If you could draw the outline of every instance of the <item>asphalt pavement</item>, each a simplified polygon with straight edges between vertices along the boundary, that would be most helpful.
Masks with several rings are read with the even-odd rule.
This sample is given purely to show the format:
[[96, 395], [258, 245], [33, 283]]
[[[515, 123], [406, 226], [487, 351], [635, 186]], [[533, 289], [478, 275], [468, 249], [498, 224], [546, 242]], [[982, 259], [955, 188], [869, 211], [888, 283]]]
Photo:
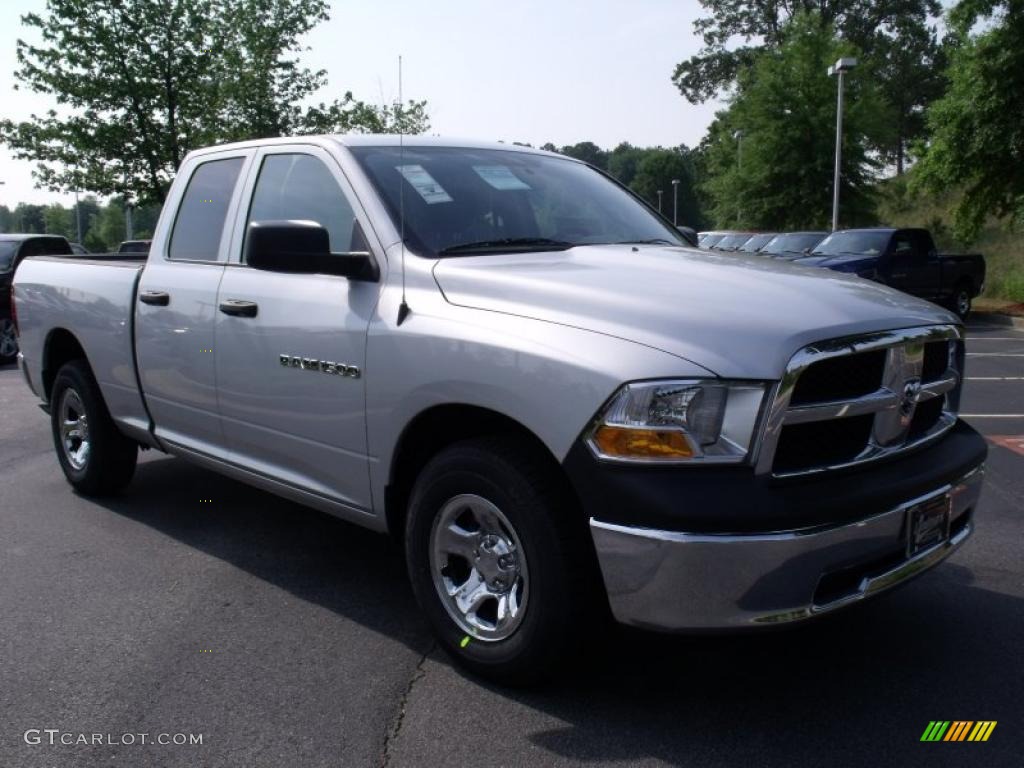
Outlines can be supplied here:
[[[387, 539], [177, 460], [147, 451], [130, 489], [116, 499], [96, 502], [72, 494], [57, 466], [46, 420], [15, 368], [0, 368], [0, 768], [43, 766], [440, 766], [655, 765], [730, 766], [1024, 766], [1024, 331], [978, 324], [969, 331], [965, 416], [991, 443], [987, 481], [972, 541], [940, 568], [883, 598], [800, 628], [752, 636], [680, 638], [617, 630], [591, 640], [584, 658], [551, 687], [525, 692], [488, 686], [458, 671], [433, 645], [407, 585], [400, 551]], [[920, 737], [931, 720], [990, 720], [999, 723], [985, 743], [921, 743]]]

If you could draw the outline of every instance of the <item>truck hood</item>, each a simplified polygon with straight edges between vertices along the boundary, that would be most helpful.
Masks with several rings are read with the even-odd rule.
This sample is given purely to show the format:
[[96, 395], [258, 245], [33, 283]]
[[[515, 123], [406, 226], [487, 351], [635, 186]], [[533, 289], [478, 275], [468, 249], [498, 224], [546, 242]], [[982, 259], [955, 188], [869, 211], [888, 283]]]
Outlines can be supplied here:
[[826, 270], [805, 267], [758, 256], [730, 255], [677, 247], [600, 245], [581, 246], [558, 252], [453, 257], [437, 261], [433, 274], [444, 296], [452, 304], [562, 324], [625, 339], [676, 355], [724, 377], [779, 379], [790, 357], [800, 348], [814, 341], [860, 333], [958, 321], [952, 314], [932, 304], [869, 281]]

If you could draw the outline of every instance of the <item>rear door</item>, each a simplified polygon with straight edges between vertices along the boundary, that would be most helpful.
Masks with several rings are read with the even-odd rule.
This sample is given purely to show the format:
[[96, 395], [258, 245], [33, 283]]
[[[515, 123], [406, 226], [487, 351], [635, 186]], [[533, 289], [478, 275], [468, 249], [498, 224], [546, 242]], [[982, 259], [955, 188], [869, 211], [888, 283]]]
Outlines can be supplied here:
[[226, 451], [217, 408], [215, 364], [216, 293], [225, 268], [231, 232], [226, 223], [233, 220], [245, 171], [255, 149], [200, 156], [188, 162], [180, 172], [189, 179], [184, 189], [179, 186], [165, 205], [177, 212], [172, 224], [158, 232], [140, 282], [136, 312], [137, 363], [145, 397], [158, 438], [203, 454], [224, 458]]
[[[252, 222], [290, 220], [315, 221], [328, 230], [332, 253], [371, 250], [361, 234], [371, 230], [336, 160], [321, 148], [309, 145], [276, 145], [259, 151], [247, 190], [248, 210], [239, 212], [236, 240], [237, 262], [227, 268], [218, 297], [216, 356], [221, 417], [234, 462], [286, 484], [359, 510], [370, 508], [363, 369], [368, 325], [378, 299], [380, 283], [350, 281], [340, 276], [277, 273], [253, 269], [244, 262], [245, 234]], [[243, 301], [250, 316], [232, 314]], [[372, 244], [379, 264], [384, 264], [378, 245]], [[346, 366], [347, 375], [338, 375], [336, 366]]]

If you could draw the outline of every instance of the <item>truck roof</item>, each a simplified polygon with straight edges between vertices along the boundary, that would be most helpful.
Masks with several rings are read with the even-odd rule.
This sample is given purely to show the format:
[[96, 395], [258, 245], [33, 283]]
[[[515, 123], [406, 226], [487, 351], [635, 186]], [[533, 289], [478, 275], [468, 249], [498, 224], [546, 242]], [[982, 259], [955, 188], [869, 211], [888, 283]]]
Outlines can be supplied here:
[[62, 235], [31, 233], [0, 233], [0, 241], [24, 241], [30, 239], [44, 238], [65, 239]]
[[191, 151], [189, 155], [198, 155], [240, 148], [248, 148], [280, 144], [323, 143], [328, 141], [347, 147], [400, 146], [400, 144], [409, 147], [443, 147], [515, 151], [553, 156], [564, 158], [568, 156], [518, 144], [447, 137], [417, 135], [377, 134], [322, 134], [288, 137], [279, 137], [221, 144]]

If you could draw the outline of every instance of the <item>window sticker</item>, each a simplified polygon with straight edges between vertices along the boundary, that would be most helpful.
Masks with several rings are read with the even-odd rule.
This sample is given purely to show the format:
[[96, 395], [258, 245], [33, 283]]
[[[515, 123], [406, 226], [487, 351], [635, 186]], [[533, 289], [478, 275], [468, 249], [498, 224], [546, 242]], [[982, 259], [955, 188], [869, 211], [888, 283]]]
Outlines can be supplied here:
[[474, 165], [473, 169], [483, 180], [493, 188], [499, 190], [530, 190], [530, 186], [517, 177], [507, 166], [499, 165], [478, 166]]
[[428, 205], [449, 202], [453, 200], [439, 183], [419, 164], [395, 166], [402, 175], [415, 189]]

